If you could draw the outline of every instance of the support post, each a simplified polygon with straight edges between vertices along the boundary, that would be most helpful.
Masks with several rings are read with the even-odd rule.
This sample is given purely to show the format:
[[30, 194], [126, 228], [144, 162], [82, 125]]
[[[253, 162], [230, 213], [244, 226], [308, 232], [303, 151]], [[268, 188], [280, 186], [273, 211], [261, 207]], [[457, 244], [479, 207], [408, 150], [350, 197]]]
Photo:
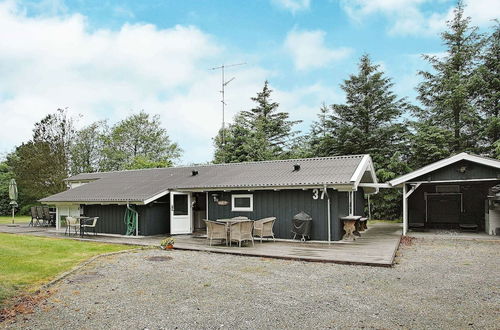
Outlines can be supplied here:
[[370, 198], [370, 194], [367, 195], [368, 203], [368, 219], [371, 220], [371, 207]]
[[56, 206], [56, 230], [58, 231], [60, 228], [61, 227], [60, 222], [60, 217], [59, 206]]
[[403, 235], [406, 235], [408, 230], [408, 204], [407, 197], [408, 199], [407, 192], [407, 187], [406, 183], [404, 183], [403, 188]]
[[328, 231], [328, 241], [330, 244], [331, 240], [331, 210], [330, 201], [330, 197], [328, 193], [326, 183], [324, 186], [324, 191], [327, 197], [326, 202], [327, 200], [327, 217], [328, 225], [327, 223]]

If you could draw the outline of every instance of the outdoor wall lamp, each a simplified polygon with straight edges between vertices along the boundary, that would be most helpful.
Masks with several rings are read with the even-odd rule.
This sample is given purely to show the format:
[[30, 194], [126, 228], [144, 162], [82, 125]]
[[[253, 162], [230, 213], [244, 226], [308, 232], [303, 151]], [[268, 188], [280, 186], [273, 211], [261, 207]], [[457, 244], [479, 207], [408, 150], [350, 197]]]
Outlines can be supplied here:
[[219, 200], [219, 195], [217, 194], [212, 194], [213, 200], [214, 202], [218, 202]]

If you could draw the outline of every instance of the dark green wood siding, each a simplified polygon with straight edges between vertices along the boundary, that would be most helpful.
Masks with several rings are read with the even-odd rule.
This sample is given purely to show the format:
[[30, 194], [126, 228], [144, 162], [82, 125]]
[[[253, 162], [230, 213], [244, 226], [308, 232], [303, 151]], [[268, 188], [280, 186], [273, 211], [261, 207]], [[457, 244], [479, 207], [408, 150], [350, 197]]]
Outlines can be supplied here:
[[[484, 204], [487, 197], [488, 189], [493, 186], [500, 183], [500, 180], [496, 181], [474, 182], [460, 183], [456, 183], [460, 188], [463, 198], [463, 209], [458, 218], [453, 216], [454, 220], [449, 217], [446, 220], [449, 225], [457, 225], [461, 223], [477, 224], [480, 228], [484, 228]], [[423, 184], [410, 196], [408, 201], [409, 219], [409, 223], [425, 223], [426, 217], [426, 208], [425, 193], [436, 193], [436, 186], [444, 184]], [[435, 225], [444, 224], [445, 221], [437, 219], [435, 215], [429, 214], [428, 219], [436, 219]], [[440, 207], [434, 204], [428, 212], [432, 212], [432, 208]], [[443, 201], [443, 207], [449, 204]], [[427, 224], [432, 226], [432, 222]]]
[[[155, 202], [145, 205], [134, 206], [135, 210], [139, 213], [139, 235], [149, 236], [150, 235], [169, 234], [170, 230], [170, 207], [168, 201], [169, 195]], [[122, 235], [126, 233], [126, 227], [124, 221], [126, 206], [122, 205], [86, 205], [84, 208], [84, 215], [91, 217], [99, 217], [96, 228], [97, 233], [121, 234]]]
[[[415, 182], [424, 181], [435, 181], [458, 180], [489, 179], [497, 179], [500, 174], [499, 170], [495, 168], [479, 164], [467, 161], [460, 161], [450, 165], [411, 180], [411, 181]], [[463, 173], [459, 170], [465, 167], [465, 171]]]
[[[275, 216], [277, 219], [274, 230], [277, 238], [292, 238], [291, 230], [292, 226], [292, 217], [301, 211], [308, 213], [313, 218], [313, 222], [311, 239], [316, 240], [328, 240], [327, 207], [327, 195], [321, 200], [321, 193], [317, 200], [313, 199], [313, 193], [311, 189], [306, 190], [293, 190], [238, 192], [224, 192], [218, 191], [209, 193], [209, 219], [214, 220], [239, 216], [246, 216], [254, 220], [266, 217]], [[331, 202], [331, 213], [332, 225], [331, 223], [332, 240], [340, 240], [342, 235], [342, 230], [339, 218], [348, 214], [348, 192], [340, 192], [329, 189], [329, 193]], [[231, 194], [246, 194], [248, 193], [253, 194], [253, 212], [231, 212]], [[229, 201], [228, 205], [222, 206], [218, 205], [213, 199], [213, 194], [218, 194], [219, 200]], [[361, 199], [363, 198], [363, 192], [357, 192]], [[359, 205], [364, 205], [364, 202], [359, 202]]]

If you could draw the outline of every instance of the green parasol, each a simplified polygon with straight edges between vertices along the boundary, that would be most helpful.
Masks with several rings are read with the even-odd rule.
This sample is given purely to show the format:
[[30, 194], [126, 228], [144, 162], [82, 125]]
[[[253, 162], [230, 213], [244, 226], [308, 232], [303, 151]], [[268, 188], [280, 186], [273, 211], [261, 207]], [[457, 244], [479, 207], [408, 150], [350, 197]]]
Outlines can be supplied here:
[[12, 224], [14, 224], [15, 209], [18, 205], [17, 202], [18, 196], [18, 192], [17, 185], [15, 179], [11, 179], [10, 183], [9, 184], [9, 197], [11, 200], [10, 204], [12, 207]]

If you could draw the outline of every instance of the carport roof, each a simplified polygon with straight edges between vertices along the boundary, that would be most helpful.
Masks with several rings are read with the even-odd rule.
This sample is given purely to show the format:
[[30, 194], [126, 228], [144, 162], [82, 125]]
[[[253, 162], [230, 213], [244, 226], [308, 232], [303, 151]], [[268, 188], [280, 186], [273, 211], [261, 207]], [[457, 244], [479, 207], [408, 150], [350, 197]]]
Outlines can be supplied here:
[[495, 168], [500, 169], [500, 160], [495, 159], [487, 157], [474, 155], [463, 152], [445, 159], [438, 161], [423, 167], [407, 174], [399, 177], [390, 181], [389, 180], [389, 184], [394, 187], [429, 173], [444, 167], [463, 160], [472, 162]]
[[[45, 203], [80, 202], [100, 202], [104, 203], [125, 202], [148, 203], [168, 193], [169, 190], [193, 190], [254, 189], [267, 189], [293, 187], [346, 185], [355, 187], [361, 182], [367, 181], [367, 172], [370, 182], [377, 183], [370, 155], [351, 155], [345, 156], [267, 161], [224, 164], [191, 166], [167, 168], [79, 174], [65, 180], [71, 182], [90, 182], [80, 186], [48, 197], [40, 201]], [[299, 170], [293, 169], [296, 164], [301, 165]], [[192, 171], [198, 171], [195, 176]]]

